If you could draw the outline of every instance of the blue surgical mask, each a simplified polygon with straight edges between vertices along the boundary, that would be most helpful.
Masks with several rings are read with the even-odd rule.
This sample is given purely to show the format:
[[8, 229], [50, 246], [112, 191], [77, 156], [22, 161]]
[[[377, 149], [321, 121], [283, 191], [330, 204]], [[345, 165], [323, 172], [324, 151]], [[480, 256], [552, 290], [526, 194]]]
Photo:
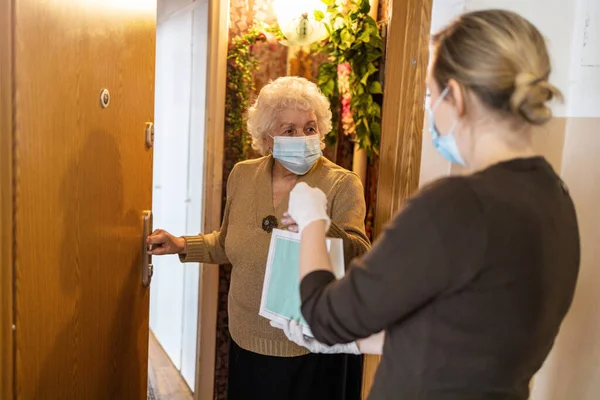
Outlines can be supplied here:
[[322, 155], [320, 135], [315, 133], [315, 135], [295, 137], [279, 136], [274, 136], [273, 157], [276, 159], [287, 169], [291, 172], [297, 175], [303, 175], [308, 172]]
[[461, 156], [453, 133], [457, 125], [457, 120], [453, 125], [449, 132], [445, 135], [441, 136], [435, 124], [434, 115], [436, 109], [445, 96], [446, 96], [450, 88], [446, 87], [440, 95], [433, 106], [427, 108], [429, 119], [430, 132], [431, 132], [433, 140], [433, 144], [437, 151], [447, 160], [453, 163], [456, 163], [465, 166], [466, 164]]

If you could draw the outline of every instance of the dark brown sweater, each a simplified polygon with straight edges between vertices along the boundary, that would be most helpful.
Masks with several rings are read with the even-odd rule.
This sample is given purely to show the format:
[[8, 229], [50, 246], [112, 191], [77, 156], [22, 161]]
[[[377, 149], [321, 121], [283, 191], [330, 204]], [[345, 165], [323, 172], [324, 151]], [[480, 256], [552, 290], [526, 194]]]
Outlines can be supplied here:
[[529, 381], [548, 355], [563, 319], [572, 302], [580, 261], [579, 233], [574, 206], [565, 186], [544, 158], [527, 158], [500, 163], [471, 176], [446, 178], [432, 185], [408, 202], [404, 210], [395, 217], [371, 252], [355, 262], [345, 278], [336, 282], [329, 272], [317, 271], [306, 276], [301, 283], [302, 311], [317, 339], [328, 344], [345, 343], [385, 330], [386, 336], [382, 360], [370, 395], [371, 399], [441, 400], [492, 399], [528, 399]]

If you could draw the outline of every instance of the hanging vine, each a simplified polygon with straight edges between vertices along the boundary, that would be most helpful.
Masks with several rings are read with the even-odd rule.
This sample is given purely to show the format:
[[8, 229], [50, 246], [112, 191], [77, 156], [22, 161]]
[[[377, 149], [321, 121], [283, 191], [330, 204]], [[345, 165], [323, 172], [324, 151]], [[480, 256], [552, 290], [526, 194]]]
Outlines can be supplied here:
[[315, 11], [315, 18], [325, 24], [328, 34], [324, 41], [313, 46], [315, 51], [330, 55], [329, 61], [321, 65], [318, 76], [318, 84], [323, 93], [329, 98], [333, 111], [333, 130], [327, 137], [329, 144], [337, 139], [340, 119], [345, 133], [351, 135], [369, 155], [378, 154], [381, 130], [381, 107], [373, 98], [383, 93], [378, 78], [379, 65], [383, 52], [383, 42], [376, 21], [369, 15], [370, 5], [368, 0], [351, 0], [347, 1], [333, 0], [322, 0], [327, 6], [326, 13]]
[[251, 138], [247, 131], [246, 116], [247, 111], [250, 106], [251, 96], [255, 91], [255, 86], [252, 73], [258, 66], [258, 62], [252, 51], [252, 46], [258, 42], [268, 41], [273, 45], [277, 45], [275, 41], [283, 38], [278, 27], [273, 27], [257, 21], [246, 33], [232, 38], [228, 51], [227, 74], [227, 85], [225, 105], [226, 109], [225, 124], [225, 130], [227, 137], [227, 150], [235, 153], [232, 162], [236, 162], [247, 158], [251, 150]]

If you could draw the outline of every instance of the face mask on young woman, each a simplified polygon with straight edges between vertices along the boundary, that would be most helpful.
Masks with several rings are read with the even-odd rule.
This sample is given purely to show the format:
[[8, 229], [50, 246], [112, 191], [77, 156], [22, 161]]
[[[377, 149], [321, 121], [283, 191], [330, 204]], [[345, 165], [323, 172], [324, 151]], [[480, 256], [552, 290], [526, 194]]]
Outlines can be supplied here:
[[277, 160], [287, 169], [291, 172], [297, 175], [305, 175], [314, 165], [322, 155], [320, 135], [316, 134], [308, 136], [293, 137], [283, 136], [277, 136], [273, 137], [274, 142], [273, 151], [273, 157]]
[[434, 119], [435, 111], [450, 89], [447, 86], [440, 95], [433, 106], [427, 109], [429, 117], [430, 132], [432, 133], [433, 140], [433, 144], [437, 151], [448, 161], [465, 166], [466, 164], [461, 156], [453, 133], [457, 125], [458, 121], [455, 122], [450, 130], [447, 134], [442, 136], [437, 129]]

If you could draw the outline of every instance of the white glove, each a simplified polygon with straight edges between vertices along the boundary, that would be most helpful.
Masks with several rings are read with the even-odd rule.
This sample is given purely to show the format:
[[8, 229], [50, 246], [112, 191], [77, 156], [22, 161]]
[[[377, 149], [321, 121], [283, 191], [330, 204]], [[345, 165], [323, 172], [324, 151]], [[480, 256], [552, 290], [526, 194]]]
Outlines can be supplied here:
[[303, 229], [311, 223], [316, 221], [323, 220], [326, 222], [326, 233], [329, 229], [331, 221], [327, 213], [327, 197], [320, 189], [311, 187], [304, 182], [300, 182], [294, 187], [290, 193], [288, 215], [295, 221], [298, 226], [298, 232], [302, 233]]
[[291, 320], [286, 322], [283, 326], [271, 321], [271, 326], [275, 328], [282, 329], [289, 340], [294, 343], [309, 350], [311, 353], [332, 354], [354, 354], [356, 355], [361, 354], [356, 342], [345, 344], [338, 344], [331, 346], [324, 345], [313, 338], [308, 337], [303, 334], [301, 325], [296, 321]]

